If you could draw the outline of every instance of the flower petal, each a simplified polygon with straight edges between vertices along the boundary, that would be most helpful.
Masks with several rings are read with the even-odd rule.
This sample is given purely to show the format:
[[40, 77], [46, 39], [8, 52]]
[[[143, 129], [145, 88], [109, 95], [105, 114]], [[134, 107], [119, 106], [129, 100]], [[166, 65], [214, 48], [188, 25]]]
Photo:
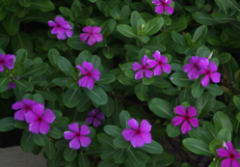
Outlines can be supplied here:
[[207, 69], [209, 64], [209, 60], [206, 58], [199, 58], [198, 67], [201, 69]]
[[68, 37], [72, 37], [73, 33], [73, 31], [71, 30], [65, 30], [65, 32]]
[[210, 76], [213, 82], [215, 83], [219, 83], [221, 79], [221, 74], [218, 72], [213, 72], [215, 73], [211, 73]]
[[39, 125], [40, 125], [38, 121], [36, 121], [30, 124], [29, 125], [29, 131], [33, 133], [38, 134], [39, 132]]
[[191, 126], [189, 125], [188, 121], [184, 121], [181, 127], [181, 130], [183, 134], [185, 134], [189, 131], [191, 130]]
[[240, 155], [238, 151], [234, 149], [233, 148], [234, 152], [234, 156], [238, 159], [240, 159]]
[[186, 116], [186, 111], [184, 107], [180, 105], [178, 106], [176, 106], [174, 110], [176, 114], [183, 115], [181, 116]]
[[207, 87], [210, 81], [209, 75], [205, 75], [202, 79], [201, 82], [202, 86], [206, 87], [206, 85]]
[[152, 3], [156, 5], [158, 5], [163, 4], [159, 1], [161, 0], [153, 0]]
[[136, 130], [140, 129], [139, 128], [139, 125], [137, 121], [133, 118], [132, 118], [127, 121], [129, 122], [127, 122], [130, 127]]
[[25, 115], [25, 118], [26, 122], [30, 124], [31, 123], [35, 122], [38, 118], [34, 113], [30, 111], [31, 112], [27, 112]]
[[50, 125], [44, 122], [41, 122], [39, 126], [39, 129], [40, 133], [44, 134], [48, 134], [47, 133], [50, 129]]
[[92, 77], [96, 80], [98, 81], [100, 79], [100, 75], [101, 75], [99, 71], [97, 70], [99, 69], [94, 68], [92, 72]]
[[69, 124], [68, 127], [69, 129], [77, 133], [79, 133], [79, 127], [78, 123], [71, 123], [73, 124]]
[[166, 73], [170, 73], [171, 71], [171, 65], [169, 64], [163, 64], [162, 67], [164, 72]]
[[78, 83], [80, 87], [87, 87], [88, 85], [88, 78], [90, 77], [87, 76], [85, 76], [79, 80]]
[[32, 108], [33, 113], [37, 114], [36, 115], [36, 116], [41, 117], [42, 117], [44, 110], [44, 105], [39, 103], [37, 104], [35, 104]]
[[66, 35], [64, 33], [60, 34], [62, 33], [58, 33], [57, 36], [58, 39], [61, 40], [65, 40], [66, 39]]
[[3, 72], [4, 70], [3, 64], [1, 62], [0, 64], [0, 72]]
[[196, 67], [194, 67], [188, 72], [187, 76], [188, 74], [189, 79], [195, 79], [199, 78], [199, 72], [198, 72]]
[[151, 78], [153, 74], [153, 71], [149, 70], [146, 69], [145, 71], [145, 75], [147, 78]]
[[174, 8], [170, 6], [164, 6], [165, 9], [167, 13], [170, 13], [168, 14], [172, 15], [174, 11]]
[[132, 64], [133, 71], [136, 71], [142, 67], [142, 65], [137, 62], [136, 62]]
[[7, 54], [4, 59], [4, 65], [9, 69], [13, 69], [14, 67], [15, 60], [15, 56], [10, 54]]
[[175, 116], [172, 121], [172, 122], [174, 126], [178, 126], [181, 125], [184, 120], [185, 120], [184, 117], [180, 116]]
[[217, 151], [217, 153], [218, 157], [223, 158], [224, 158], [229, 156], [229, 152], [224, 148], [219, 148]]
[[90, 76], [88, 79], [88, 86], [86, 86], [90, 89], [93, 89], [94, 85], [94, 81]]
[[201, 69], [198, 73], [198, 75], [201, 75], [206, 74], [207, 70], [208, 69]]
[[67, 22], [69, 21], [63, 21], [63, 23], [61, 25], [62, 28], [67, 29], [72, 29], [72, 26]]
[[183, 71], [186, 73], [190, 71], [193, 67], [193, 65], [191, 64], [185, 64], [183, 68]]
[[233, 146], [231, 142], [229, 140], [226, 144], [226, 147], [229, 152], [229, 153], [233, 153]]
[[210, 62], [209, 65], [209, 70], [212, 72], [217, 71], [217, 67], [215, 63], [214, 62]]
[[91, 34], [87, 33], [81, 33], [79, 37], [81, 41], [85, 42], [89, 36]]
[[140, 147], [144, 146], [144, 141], [140, 135], [138, 134], [137, 134], [132, 138], [131, 143], [133, 147]]
[[23, 102], [19, 101], [20, 102], [17, 102], [12, 105], [12, 109], [14, 109], [15, 110], [24, 108], [25, 106]]
[[80, 139], [81, 146], [84, 147], [88, 147], [90, 145], [91, 141], [92, 140], [88, 137], [82, 136], [78, 139]]
[[86, 62], [88, 61], [84, 61], [82, 64], [83, 67], [89, 72], [91, 72], [93, 68], [93, 64], [91, 63]]
[[172, 3], [172, 0], [168, 0], [164, 3], [168, 5]]
[[130, 141], [131, 141], [133, 137], [136, 133], [134, 130], [130, 129], [124, 129], [122, 133], [122, 137], [123, 136], [125, 140]]
[[190, 118], [189, 120], [190, 124], [194, 127], [198, 127], [199, 125], [198, 119], [196, 118]]
[[58, 34], [58, 27], [54, 27], [51, 31], [51, 34]]
[[48, 109], [44, 112], [44, 115], [42, 117], [43, 121], [49, 123], [49, 124], [53, 123], [56, 117], [55, 116], [52, 110]]
[[168, 63], [168, 58], [164, 56], [161, 55], [160, 57], [160, 61], [164, 64]]
[[81, 128], [80, 134], [83, 135], [89, 135], [90, 134], [90, 130], [88, 126], [86, 125], [82, 125]]
[[65, 21], [63, 17], [57, 16], [55, 19], [55, 20], [59, 25], [63, 25], [61, 24]]
[[240, 167], [240, 166], [239, 162], [235, 159], [233, 159], [232, 162], [232, 167]]
[[88, 40], [88, 45], [92, 46], [93, 45], [94, 45], [96, 41], [94, 37], [91, 35], [90, 36]]
[[141, 60], [141, 62], [144, 66], [147, 65], [147, 60], [149, 59], [148, 56], [144, 55]]
[[97, 115], [98, 111], [97, 107], [96, 109], [94, 109], [88, 113], [88, 116], [93, 116]]
[[158, 66], [158, 62], [154, 60], [150, 59], [148, 59], [147, 62], [149, 67], [152, 68], [154, 68], [157, 64]]
[[161, 75], [162, 71], [160, 64], [159, 66], [158, 64], [154, 70], [154, 74], [155, 76], [160, 75]]
[[151, 127], [152, 127], [150, 123], [146, 120], [142, 120], [141, 122], [140, 129], [141, 132], [150, 132], [151, 131]]
[[161, 4], [160, 6], [156, 6], [155, 8], [155, 12], [159, 14], [163, 14], [163, 6]]
[[199, 57], [197, 56], [192, 56], [189, 61], [189, 63], [195, 64], [198, 63], [199, 59]]
[[85, 69], [79, 65], [75, 66], [79, 69], [82, 75], [86, 75], [87, 73]]
[[97, 116], [95, 117], [101, 120], [104, 120], [105, 118], [105, 116], [103, 112], [99, 112]]
[[143, 70], [139, 70], [135, 75], [135, 78], [136, 80], [144, 78], [143, 77]]
[[89, 124], [90, 125], [92, 123], [93, 119], [93, 117], [89, 117], [85, 119], [85, 122]]
[[17, 120], [24, 121], [25, 119], [26, 109], [23, 109], [16, 111], [14, 115], [14, 119]]
[[92, 31], [92, 27], [90, 25], [85, 27], [81, 30], [84, 32], [86, 32], [91, 33]]
[[161, 54], [157, 49], [153, 54], [152, 56], [158, 61], [162, 60], [161, 59]]
[[149, 144], [150, 142], [151, 144], [152, 138], [151, 133], [147, 132], [143, 132], [142, 134], [142, 131], [140, 135], [144, 142], [145, 143]]
[[73, 149], [79, 149], [80, 147], [80, 142], [78, 138], [76, 137], [74, 137], [69, 143], [69, 147]]
[[97, 127], [101, 124], [101, 120], [100, 122], [99, 120], [95, 118], [93, 122], [93, 126], [96, 127]]
[[103, 38], [102, 34], [96, 33], [98, 34], [94, 34], [92, 35], [97, 42], [101, 42], [103, 39]]
[[70, 131], [65, 131], [63, 135], [66, 140], [73, 139], [71, 138], [75, 137], [75, 133]]
[[49, 22], [48, 20], [48, 24], [50, 27], [54, 27], [58, 25], [53, 21], [51, 19]]
[[221, 167], [231, 167], [231, 160], [232, 162], [231, 158], [226, 158], [228, 159], [224, 159], [221, 164]]
[[189, 117], [193, 117], [197, 115], [197, 112], [195, 107], [191, 106], [189, 107], [188, 108], [188, 115]]
[[92, 29], [92, 33], [99, 33], [101, 31], [101, 27], [93, 26]]
[[31, 106], [36, 103], [35, 102], [34, 100], [25, 99], [25, 98], [21, 101], [24, 103], [29, 106]]

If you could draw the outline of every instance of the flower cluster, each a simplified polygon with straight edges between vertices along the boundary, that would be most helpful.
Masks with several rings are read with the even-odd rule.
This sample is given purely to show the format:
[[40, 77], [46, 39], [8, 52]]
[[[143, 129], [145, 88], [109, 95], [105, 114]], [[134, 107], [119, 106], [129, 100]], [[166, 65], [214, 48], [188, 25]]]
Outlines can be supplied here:
[[[165, 73], [170, 73], [171, 71], [171, 67], [168, 63], [168, 58], [164, 56], [162, 56], [160, 52], [156, 50], [152, 56], [156, 59], [155, 60], [149, 59], [145, 54], [141, 60], [142, 65], [137, 62], [133, 63], [132, 67], [133, 69], [133, 71], [139, 71], [135, 74], [135, 78], [136, 80], [144, 78], [143, 77], [143, 72], [145, 75], [145, 77], [150, 78], [151, 78], [154, 72], [154, 76], [161, 75], [162, 71], [162, 68]], [[150, 68], [154, 68], [154, 71], [149, 70]]]
[[102, 112], [98, 112], [98, 109], [94, 109], [88, 113], [88, 116], [91, 116], [87, 118], [86, 119], [85, 121], [90, 125], [93, 121], [93, 126], [98, 127], [101, 123], [102, 122], [99, 120], [104, 120], [105, 118], [104, 113]]
[[3, 72], [4, 70], [4, 66], [8, 68], [7, 69], [11, 70], [12, 69], [14, 68], [15, 58], [15, 56], [10, 54], [5, 55], [3, 52], [1, 55], [0, 53], [0, 72]]
[[201, 84], [205, 87], [209, 85], [210, 79], [211, 78], [214, 83], [219, 83], [221, 78], [221, 74], [218, 72], [216, 71], [218, 70], [216, 64], [213, 62], [209, 62], [209, 59], [204, 57], [192, 56], [189, 61], [189, 64], [185, 64], [183, 68], [183, 71], [188, 74], [189, 79], [198, 79], [200, 75], [201, 75], [205, 76], [201, 79]]

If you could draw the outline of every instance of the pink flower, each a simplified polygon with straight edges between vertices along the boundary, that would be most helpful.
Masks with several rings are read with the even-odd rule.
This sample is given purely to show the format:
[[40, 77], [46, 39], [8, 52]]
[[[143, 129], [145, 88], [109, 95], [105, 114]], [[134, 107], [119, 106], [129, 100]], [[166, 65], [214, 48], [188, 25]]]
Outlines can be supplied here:
[[94, 46], [95, 42], [101, 42], [103, 39], [103, 37], [101, 33], [98, 33], [101, 31], [101, 27], [93, 26], [92, 28], [89, 24], [89, 26], [83, 28], [82, 31], [87, 33], [83, 33], [79, 35], [81, 36], [79, 36], [81, 41], [85, 42], [89, 36], [88, 42], [88, 45], [92, 46], [93, 44]]
[[[189, 108], [188, 106], [188, 114], [186, 114], [186, 111], [184, 107], [180, 105], [175, 108], [175, 113], [180, 115], [182, 116], [175, 116], [172, 121], [174, 125], [174, 126], [178, 126], [182, 124], [181, 129], [182, 133], [184, 134], [188, 132], [189, 131], [191, 131], [191, 126], [189, 125], [189, 121], [190, 123], [193, 127], [198, 127], [199, 125], [198, 120], [197, 118], [193, 118], [197, 115], [197, 112], [195, 108], [195, 107], [190, 106]], [[183, 121], [183, 125], [182, 123]]]
[[93, 68], [93, 64], [91, 63], [86, 62], [88, 61], [84, 61], [82, 64], [82, 66], [78, 65], [76, 67], [80, 70], [81, 74], [82, 75], [86, 75], [78, 81], [79, 86], [82, 87], [88, 87], [89, 89], [93, 89], [94, 85], [94, 79], [97, 80], [101, 79], [100, 78], [100, 72], [97, 70], [99, 69]]
[[150, 67], [152, 68], [157, 67], [154, 70], [154, 75], [161, 75], [162, 70], [162, 68], [165, 73], [170, 73], [171, 71], [171, 67], [168, 63], [167, 65], [168, 61], [168, 58], [164, 56], [162, 56], [160, 52], [156, 50], [153, 55], [153, 57], [157, 60], [152, 60], [150, 59], [147, 61]]
[[226, 144], [226, 149], [224, 148], [219, 148], [217, 151], [217, 155], [221, 158], [227, 158], [223, 160], [221, 164], [221, 167], [240, 167], [240, 165], [238, 161], [235, 159], [240, 159], [240, 157], [239, 152], [235, 149], [234, 149], [232, 144], [229, 140]]
[[54, 27], [51, 31], [52, 34], [57, 34], [57, 38], [60, 40], [65, 40], [66, 38], [66, 34], [69, 38], [70, 37], [73, 35], [73, 31], [71, 30], [72, 28], [68, 22], [69, 21], [64, 20], [64, 18], [59, 16], [55, 18], [56, 23], [53, 21], [51, 19], [48, 23], [48, 24], [50, 27]]
[[3, 65], [7, 67], [9, 70], [14, 68], [15, 58], [15, 56], [10, 54], [5, 55], [3, 52], [1, 55], [0, 53], [0, 72], [3, 72], [4, 70], [4, 69]]
[[201, 68], [201, 66], [199, 66], [199, 62], [202, 60], [205, 61], [209, 60], [207, 58], [203, 57], [199, 58], [198, 56], [192, 56], [189, 61], [190, 64], [185, 64], [183, 68], [183, 71], [188, 74], [189, 79], [197, 79], [199, 76], [199, 71]]
[[155, 12], [159, 14], [163, 14], [164, 10], [163, 10], [164, 8], [166, 12], [172, 15], [174, 11], [174, 8], [170, 6], [167, 6], [172, 3], [172, 0], [153, 0], [152, 3], [158, 6], [155, 7]]
[[140, 129], [138, 123], [134, 118], [130, 118], [132, 119], [128, 120], [128, 125], [133, 129], [128, 129], [128, 128], [123, 130], [122, 134], [125, 140], [130, 141], [133, 147], [140, 147], [144, 146], [145, 142], [147, 144], [151, 143], [152, 139], [150, 131], [151, 131], [151, 126], [147, 120], [142, 120], [141, 122]]
[[210, 62], [210, 64], [208, 59], [204, 59], [199, 61], [199, 65], [201, 69], [199, 72], [199, 75], [201, 75], [205, 74], [206, 75], [202, 78], [201, 83], [204, 87], [208, 86], [208, 85], [210, 81], [210, 77], [214, 83], [219, 83], [221, 79], [221, 74], [218, 72], [216, 71], [218, 70], [216, 64], [214, 62]]
[[[34, 100], [24, 99], [21, 101], [17, 102], [12, 105], [12, 109], [17, 110], [19, 111], [15, 112], [14, 117], [17, 120], [23, 121], [25, 120], [25, 116], [26, 112], [31, 111], [32, 111], [33, 104], [34, 105], [36, 104]], [[21, 110], [18, 110], [19, 109]]]
[[90, 125], [93, 121], [93, 125], [96, 127], [98, 127], [101, 123], [102, 122], [98, 120], [104, 120], [105, 118], [104, 113], [102, 112], [98, 112], [98, 109], [94, 109], [88, 113], [88, 116], [91, 116], [87, 118], [86, 119], [85, 121]]
[[29, 125], [29, 130], [30, 132], [38, 134], [39, 132], [43, 134], [46, 134], [50, 129], [50, 124], [54, 122], [55, 116], [51, 109], [46, 109], [45, 113], [44, 111], [44, 105], [42, 104], [35, 104], [32, 108], [32, 112], [27, 112], [25, 115], [26, 121]]
[[143, 72], [145, 73], [145, 77], [150, 78], [152, 77], [153, 73], [150, 69], [149, 71], [148, 68], [152, 68], [148, 65], [147, 66], [147, 62], [148, 58], [145, 54], [142, 59], [141, 60], [141, 61], [143, 65], [142, 65], [137, 62], [133, 63], [132, 68], [133, 68], [133, 72], [134, 71], [140, 70], [135, 74], [135, 78], [136, 80], [144, 78], [143, 77]]
[[79, 130], [79, 126], [78, 123], [73, 123], [68, 126], [68, 128], [73, 131], [65, 131], [64, 134], [64, 138], [67, 140], [72, 139], [69, 143], [69, 147], [73, 149], [79, 149], [81, 144], [82, 147], [88, 147], [90, 145], [91, 141], [91, 139], [84, 135], [88, 135], [90, 134], [90, 130], [88, 126], [87, 125], [83, 125], [81, 126], [81, 130]]
[[[8, 91], [10, 89], [14, 89], [17, 85], [15, 83], [11, 82], [8, 87]], [[15, 79], [21, 79], [17, 76], [15, 77], [13, 78]]]

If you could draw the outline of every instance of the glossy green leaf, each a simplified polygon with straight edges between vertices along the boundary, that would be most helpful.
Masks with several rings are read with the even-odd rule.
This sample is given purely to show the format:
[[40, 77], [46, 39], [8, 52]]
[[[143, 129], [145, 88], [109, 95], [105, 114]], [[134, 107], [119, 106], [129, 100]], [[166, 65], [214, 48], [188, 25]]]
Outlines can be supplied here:
[[220, 129], [225, 128], [228, 129], [231, 133], [233, 129], [232, 128], [232, 124], [228, 116], [222, 112], [219, 111], [215, 113], [213, 117], [213, 120], [215, 125], [218, 130], [222, 130]]
[[48, 158], [49, 159], [53, 159], [56, 154], [56, 150], [55, 146], [51, 140], [50, 139], [45, 147], [45, 152]]
[[163, 147], [157, 142], [153, 140], [152, 140], [150, 144], [146, 144], [142, 147], [140, 147], [140, 149], [151, 154], [159, 154], [163, 152]]
[[87, 88], [83, 88], [84, 91], [91, 100], [100, 105], [103, 105], [107, 103], [108, 101], [108, 97], [106, 93], [105, 92], [104, 90], [97, 86], [94, 86], [94, 88], [92, 90]]
[[64, 155], [64, 159], [67, 161], [71, 161], [76, 158], [77, 154], [77, 150], [71, 149], [72, 148], [67, 148], [64, 150], [64, 154], [62, 155]]

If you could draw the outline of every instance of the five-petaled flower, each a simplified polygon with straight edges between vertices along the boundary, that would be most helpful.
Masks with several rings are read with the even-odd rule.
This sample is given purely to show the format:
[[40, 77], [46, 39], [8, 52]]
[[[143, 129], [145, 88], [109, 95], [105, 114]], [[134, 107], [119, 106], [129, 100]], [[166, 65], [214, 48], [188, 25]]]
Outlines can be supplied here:
[[133, 68], [133, 72], [134, 71], [140, 70], [137, 72], [136, 71], [135, 78], [136, 80], [144, 78], [143, 77], [143, 72], [145, 73], [145, 77], [150, 78], [151, 78], [153, 74], [154, 73], [150, 70], [147, 69], [151, 68], [148, 64], [147, 62], [149, 59], [145, 54], [141, 60], [142, 64], [142, 65], [137, 62], [133, 63], [132, 68]]
[[65, 40], [66, 38], [66, 34], [68, 37], [72, 37], [73, 33], [72, 28], [72, 26], [62, 17], [59, 16], [55, 18], [56, 24], [54, 21], [50, 20], [48, 23], [48, 24], [50, 27], [54, 27], [51, 31], [52, 34], [57, 34], [57, 38], [60, 40]]
[[[199, 125], [198, 119], [194, 117], [197, 115], [197, 111], [196, 111], [195, 107], [192, 106], [188, 107], [188, 113], [186, 113], [186, 111], [184, 107], [180, 105], [178, 106], [176, 106], [175, 111], [176, 115], [177, 114], [181, 116], [175, 116], [172, 121], [174, 126], [178, 126], [182, 124], [181, 129], [182, 133], [184, 134], [188, 132], [189, 131], [191, 131], [191, 128], [190, 124], [191, 124], [194, 127], [198, 127]], [[189, 125], [189, 121], [190, 123]]]
[[81, 130], [79, 130], [79, 126], [78, 123], [73, 123], [68, 126], [68, 128], [73, 131], [65, 131], [64, 134], [64, 138], [67, 140], [72, 139], [69, 143], [69, 147], [73, 149], [78, 149], [82, 146], [83, 147], [88, 147], [90, 145], [91, 141], [91, 140], [88, 136], [84, 136], [90, 134], [90, 130], [88, 126], [87, 125], [83, 125], [81, 126]]
[[164, 8], [166, 12], [172, 15], [174, 11], [174, 8], [170, 6], [167, 5], [170, 5], [172, 2], [172, 0], [153, 0], [152, 3], [158, 6], [155, 7], [155, 12], [159, 14], [163, 14], [164, 10]]
[[202, 79], [201, 82], [202, 86], [206, 87], [206, 85], [207, 87], [210, 81], [210, 77], [214, 83], [219, 83], [221, 79], [221, 74], [218, 72], [216, 71], [218, 70], [216, 64], [214, 62], [210, 62], [209, 64], [209, 59], [201, 59], [199, 62], [199, 67], [201, 68], [199, 72], [199, 76], [200, 75], [206, 74], [205, 75]]
[[228, 141], [225, 146], [227, 148], [219, 148], [217, 151], [217, 155], [221, 158], [227, 158], [225, 159], [221, 162], [221, 167], [240, 167], [240, 163], [235, 159], [240, 159], [240, 157], [239, 152], [235, 149], [233, 147], [232, 143], [229, 141]]
[[[24, 99], [21, 101], [17, 102], [12, 105], [12, 109], [17, 110], [19, 111], [17, 111], [15, 112], [14, 117], [17, 120], [24, 121], [25, 119], [25, 114], [30, 111], [32, 111], [33, 104], [34, 105], [36, 104], [34, 100]], [[19, 108], [20, 110], [18, 110]]]
[[94, 109], [88, 113], [88, 116], [91, 116], [87, 118], [86, 119], [85, 121], [90, 125], [93, 121], [93, 126], [98, 127], [101, 123], [102, 122], [99, 120], [104, 120], [105, 118], [104, 113], [102, 112], [98, 112], [98, 109]]
[[78, 65], [76, 67], [80, 70], [81, 74], [82, 75], [86, 75], [78, 81], [79, 86], [82, 87], [88, 87], [89, 89], [93, 89], [94, 85], [94, 79], [98, 81], [100, 78], [100, 72], [97, 70], [99, 69], [93, 68], [93, 64], [86, 61], [85, 60], [82, 64], [82, 66]]
[[165, 73], [169, 73], [171, 72], [171, 68], [170, 64], [166, 64], [168, 63], [168, 58], [164, 56], [162, 56], [160, 52], [157, 50], [156, 50], [153, 55], [153, 56], [156, 60], [149, 59], [147, 60], [149, 67], [153, 68], [155, 67], [154, 71], [154, 75], [161, 75], [162, 71], [162, 68]]
[[44, 105], [39, 103], [37, 104], [35, 104], [32, 108], [32, 112], [27, 112], [25, 115], [26, 122], [29, 124], [29, 130], [30, 132], [38, 134], [39, 132], [43, 134], [46, 134], [50, 129], [50, 124], [54, 122], [55, 116], [51, 109], [46, 109], [45, 113], [44, 111]]
[[101, 42], [103, 39], [103, 37], [101, 33], [100, 34], [101, 28], [102, 27], [93, 26], [92, 28], [89, 24], [89, 26], [83, 28], [82, 31], [86, 33], [81, 33], [79, 37], [81, 41], [85, 42], [87, 39], [88, 37], [88, 45], [92, 46], [93, 44], [94, 46], [95, 42]]
[[151, 131], [151, 126], [147, 120], [142, 120], [141, 122], [140, 129], [138, 123], [134, 118], [130, 118], [132, 119], [128, 120], [128, 125], [133, 129], [129, 129], [129, 128], [123, 130], [122, 134], [125, 140], [130, 141], [133, 147], [140, 147], [144, 146], [145, 142], [147, 144], [151, 143], [152, 139], [150, 131]]
[[14, 68], [15, 58], [15, 56], [10, 54], [5, 55], [3, 52], [1, 55], [0, 53], [0, 72], [3, 72], [4, 70], [4, 69], [3, 65], [7, 67], [9, 70]]

